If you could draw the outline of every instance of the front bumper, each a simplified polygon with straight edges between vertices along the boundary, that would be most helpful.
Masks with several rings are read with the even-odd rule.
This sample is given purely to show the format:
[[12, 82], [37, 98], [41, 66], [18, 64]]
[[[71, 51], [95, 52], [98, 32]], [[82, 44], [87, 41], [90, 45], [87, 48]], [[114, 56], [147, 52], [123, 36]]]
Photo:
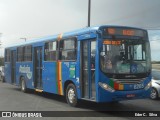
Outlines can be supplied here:
[[116, 91], [112, 93], [108, 92], [103, 89], [99, 88], [102, 90], [99, 90], [99, 94], [97, 103], [98, 102], [109, 102], [116, 101], [129, 100], [138, 99], [142, 99], [149, 98], [150, 97], [151, 89], [150, 87], [148, 90], [143, 89], [130, 91]]

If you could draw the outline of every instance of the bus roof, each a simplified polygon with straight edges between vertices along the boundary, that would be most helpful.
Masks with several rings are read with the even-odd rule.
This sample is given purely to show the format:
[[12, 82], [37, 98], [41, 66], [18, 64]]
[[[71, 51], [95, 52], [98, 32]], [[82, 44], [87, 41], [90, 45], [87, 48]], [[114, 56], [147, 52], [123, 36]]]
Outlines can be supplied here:
[[[124, 26], [108, 25], [100, 25], [102, 26], [98, 26], [88, 27], [84, 28], [69, 32], [63, 33], [61, 34], [63, 34], [63, 38], [74, 36], [81, 35], [83, 34], [95, 32], [102, 28], [110, 27], [114, 27], [129, 28], [135, 29], [146, 30], [144, 29], [139, 28]], [[55, 34], [57, 35], [52, 35], [44, 37], [34, 39], [28, 40], [19, 44], [15, 44], [7, 47], [5, 48], [12, 48], [24, 45], [28, 45], [33, 44], [38, 42], [42, 42], [52, 40], [54, 40], [58, 38], [59, 34]]]

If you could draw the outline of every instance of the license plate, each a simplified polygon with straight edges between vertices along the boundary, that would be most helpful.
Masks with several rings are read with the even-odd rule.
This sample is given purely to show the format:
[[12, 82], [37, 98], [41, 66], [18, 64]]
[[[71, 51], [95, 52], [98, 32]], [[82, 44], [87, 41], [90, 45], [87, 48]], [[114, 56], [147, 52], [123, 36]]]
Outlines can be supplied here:
[[140, 89], [144, 88], [144, 84], [135, 84], [134, 87], [134, 89]]
[[135, 97], [135, 94], [127, 94], [126, 96], [127, 98], [131, 98]]

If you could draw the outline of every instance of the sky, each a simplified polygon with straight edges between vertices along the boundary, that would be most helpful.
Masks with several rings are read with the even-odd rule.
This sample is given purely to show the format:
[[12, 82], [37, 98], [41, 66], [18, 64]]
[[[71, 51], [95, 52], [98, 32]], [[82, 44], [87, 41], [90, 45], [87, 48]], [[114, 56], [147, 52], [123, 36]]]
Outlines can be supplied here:
[[[44, 36], [52, 35], [60, 33], [67, 32], [78, 29], [86, 27], [87, 25], [88, 0], [0, 0], [0, 29], [2, 46], [0, 46], [4, 48], [7, 46], [14, 44], [19, 43], [25, 40], [20, 38], [27, 38], [27, 40]], [[160, 12], [159, 8], [160, 4], [160, 0], [91, 0], [91, 26], [102, 25], [118, 25], [138, 27], [142, 28], [149, 29], [149, 36], [151, 43], [152, 60], [160, 60], [160, 46], [159, 48], [160, 42]], [[0, 56], [4, 55], [3, 54], [3, 50], [1, 47], [0, 52]]]

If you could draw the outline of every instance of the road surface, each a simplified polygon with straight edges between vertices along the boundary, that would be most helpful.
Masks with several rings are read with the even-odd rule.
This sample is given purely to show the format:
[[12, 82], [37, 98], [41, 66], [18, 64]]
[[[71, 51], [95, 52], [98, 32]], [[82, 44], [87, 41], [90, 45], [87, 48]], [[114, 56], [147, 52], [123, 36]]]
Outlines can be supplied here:
[[[141, 120], [144, 118], [140, 117], [133, 118], [129, 117], [112, 117], [113, 116], [113, 115], [108, 112], [103, 113], [98, 111], [125, 111], [127, 115], [127, 111], [154, 111], [160, 111], [160, 100], [143, 99], [139, 100], [122, 101], [118, 103], [113, 104], [109, 103], [103, 104], [97, 104], [93, 102], [82, 101], [81, 105], [77, 108], [71, 107], [66, 103], [65, 98], [60, 96], [46, 93], [34, 93], [36, 92], [25, 93], [21, 92], [19, 88], [16, 86], [11, 85], [6, 83], [0, 83], [0, 111], [58, 111], [62, 112], [63, 111], [85, 111], [86, 116], [89, 112], [86, 111], [94, 111], [93, 116], [96, 114], [100, 116], [106, 114], [104, 115], [111, 116], [111, 117], [79, 117], [75, 119], [79, 119], [78, 120], [93, 119], [98, 120], [96, 119], [104, 120], [108, 119], [110, 120], [114, 120], [119, 119], [117, 120], [128, 119], [135, 119], [139, 118]], [[68, 118], [62, 117], [58, 117], [57, 120], [61, 119], [70, 120], [74, 119], [74, 118], [66, 117]], [[160, 74], [160, 70], [155, 73]], [[52, 118], [44, 118], [47, 119], [54, 119]], [[159, 119], [157, 118], [153, 118], [157, 120]], [[17, 120], [17, 118], [14, 119]], [[37, 120], [39, 119], [38, 117]]]

